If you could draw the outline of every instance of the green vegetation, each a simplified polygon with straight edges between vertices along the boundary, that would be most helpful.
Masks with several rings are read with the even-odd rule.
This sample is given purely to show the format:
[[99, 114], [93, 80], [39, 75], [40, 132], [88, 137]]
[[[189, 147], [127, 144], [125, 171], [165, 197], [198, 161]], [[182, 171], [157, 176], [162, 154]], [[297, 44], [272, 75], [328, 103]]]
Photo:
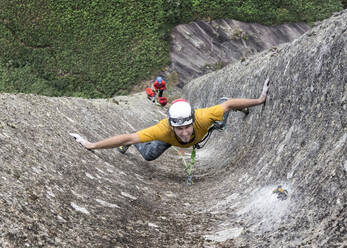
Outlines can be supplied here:
[[334, 0], [270, 0], [266, 1], [252, 0], [157, 0], [148, 1], [126, 0], [11, 0], [0, 0], [0, 92], [20, 92], [40, 94], [52, 96], [78, 96], [91, 98], [108, 97], [118, 94], [127, 94], [131, 88], [142, 80], [151, 78], [154, 72], [163, 70], [169, 63], [169, 34], [173, 26], [182, 23], [187, 23], [199, 19], [209, 20], [223, 18], [230, 18], [248, 22], [256, 22], [266, 24], [279, 24], [285, 22], [311, 22], [327, 18], [334, 12], [342, 9], [342, 1]]

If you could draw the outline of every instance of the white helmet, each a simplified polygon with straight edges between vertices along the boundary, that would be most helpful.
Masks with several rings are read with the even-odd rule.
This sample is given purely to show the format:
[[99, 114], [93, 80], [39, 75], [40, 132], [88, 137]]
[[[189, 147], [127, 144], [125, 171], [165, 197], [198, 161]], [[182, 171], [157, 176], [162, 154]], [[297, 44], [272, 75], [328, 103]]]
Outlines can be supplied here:
[[172, 102], [172, 103], [168, 111], [168, 116], [169, 124], [172, 126], [183, 126], [188, 125], [194, 122], [194, 111], [190, 104], [184, 99], [177, 99]]

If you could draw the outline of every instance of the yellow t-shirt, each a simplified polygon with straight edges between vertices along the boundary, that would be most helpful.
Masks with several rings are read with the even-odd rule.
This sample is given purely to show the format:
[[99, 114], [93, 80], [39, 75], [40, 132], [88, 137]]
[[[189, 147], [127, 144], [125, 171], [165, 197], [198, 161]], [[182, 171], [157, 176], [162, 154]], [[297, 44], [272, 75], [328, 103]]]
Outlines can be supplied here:
[[140, 142], [149, 142], [155, 140], [159, 140], [171, 144], [171, 145], [185, 148], [190, 147], [202, 140], [208, 131], [209, 127], [211, 126], [214, 121], [221, 121], [223, 117], [223, 110], [220, 105], [216, 105], [208, 108], [198, 109], [195, 110], [195, 120], [193, 125], [195, 137], [193, 141], [189, 143], [185, 144], [180, 144], [177, 140], [173, 130], [172, 130], [170, 126], [167, 118], [162, 120], [157, 124], [148, 128], [138, 131], [137, 133], [140, 139]]

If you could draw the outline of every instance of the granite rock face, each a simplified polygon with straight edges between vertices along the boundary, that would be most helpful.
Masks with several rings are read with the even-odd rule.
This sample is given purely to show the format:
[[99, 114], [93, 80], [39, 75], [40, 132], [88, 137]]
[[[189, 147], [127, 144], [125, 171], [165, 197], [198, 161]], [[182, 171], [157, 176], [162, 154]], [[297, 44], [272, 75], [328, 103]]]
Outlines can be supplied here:
[[[265, 79], [270, 78], [271, 86], [266, 105], [251, 108], [248, 115], [238, 112], [232, 112], [225, 131], [213, 133], [206, 147], [198, 151], [193, 186], [186, 186], [182, 160], [172, 147], [156, 161], [145, 162], [132, 146], [124, 156], [115, 149], [88, 151], [74, 141], [68, 132], [76, 132], [92, 141], [150, 126], [165, 117], [166, 109], [153, 104], [142, 94], [105, 100], [88, 100], [76, 98], [56, 98], [19, 94], [0, 94], [0, 247], [248, 247], [346, 247], [346, 174], [347, 170], [346, 147], [347, 133], [346, 44], [347, 12], [343, 11], [320, 23], [292, 42], [283, 44], [227, 66], [220, 70], [195, 79], [183, 88], [185, 97], [197, 108], [213, 105], [221, 96], [234, 97], [258, 97]], [[281, 199], [273, 192], [280, 184], [287, 196]], [[185, 153], [188, 160], [190, 150]]]
[[[216, 170], [216, 174], [220, 176], [219, 183], [205, 188], [204, 193], [216, 197], [208, 197], [199, 211], [213, 213], [223, 216], [219, 222], [208, 234], [211, 239], [234, 239], [225, 242], [231, 247], [339, 247], [346, 247], [347, 182], [346, 178], [347, 166], [347, 107], [346, 46], [347, 12], [344, 11], [324, 21], [294, 41], [263, 52], [242, 62], [231, 65], [219, 71], [194, 80], [185, 88], [186, 96], [198, 107], [210, 106], [223, 96], [232, 97], [258, 97], [265, 79], [270, 78], [271, 86], [266, 104], [252, 108], [247, 116], [241, 113], [234, 113], [225, 132], [216, 136], [201, 155], [202, 165], [210, 170]], [[280, 185], [289, 192], [289, 199], [279, 202], [271, 191]]]
[[215, 71], [230, 63], [238, 62], [247, 58], [257, 53], [283, 43], [289, 42], [295, 39], [310, 29], [309, 26], [303, 23], [295, 23], [272, 26], [266, 26], [254, 23], [246, 23], [235, 20], [228, 19], [226, 20], [214, 20], [210, 22], [200, 21], [193, 22], [192, 24], [182, 24], [175, 27], [171, 35], [172, 44], [170, 52], [171, 64], [169, 68], [170, 72], [177, 72], [179, 79], [179, 85], [183, 86], [191, 80], [209, 72]]

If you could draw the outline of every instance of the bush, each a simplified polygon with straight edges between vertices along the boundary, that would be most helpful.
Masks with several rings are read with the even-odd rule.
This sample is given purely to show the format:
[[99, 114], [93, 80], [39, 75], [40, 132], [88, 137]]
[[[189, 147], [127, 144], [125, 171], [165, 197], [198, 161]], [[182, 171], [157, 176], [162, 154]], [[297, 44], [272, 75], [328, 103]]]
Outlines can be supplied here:
[[0, 53], [1, 73], [0, 90], [10, 92], [29, 92], [53, 96], [111, 97], [115, 94], [126, 94], [131, 88], [142, 80], [150, 78], [153, 72], [160, 71], [169, 64], [169, 34], [175, 25], [201, 19], [233, 18], [241, 21], [274, 24], [302, 21], [311, 22], [329, 17], [332, 12], [342, 9], [342, 1], [332, 0], [328, 1], [318, 0], [271, 0], [267, 1], [251, 0], [160, 0], [147, 1], [127, 0], [76, 0], [72, 1], [60, 0], [1, 0], [0, 5]]

